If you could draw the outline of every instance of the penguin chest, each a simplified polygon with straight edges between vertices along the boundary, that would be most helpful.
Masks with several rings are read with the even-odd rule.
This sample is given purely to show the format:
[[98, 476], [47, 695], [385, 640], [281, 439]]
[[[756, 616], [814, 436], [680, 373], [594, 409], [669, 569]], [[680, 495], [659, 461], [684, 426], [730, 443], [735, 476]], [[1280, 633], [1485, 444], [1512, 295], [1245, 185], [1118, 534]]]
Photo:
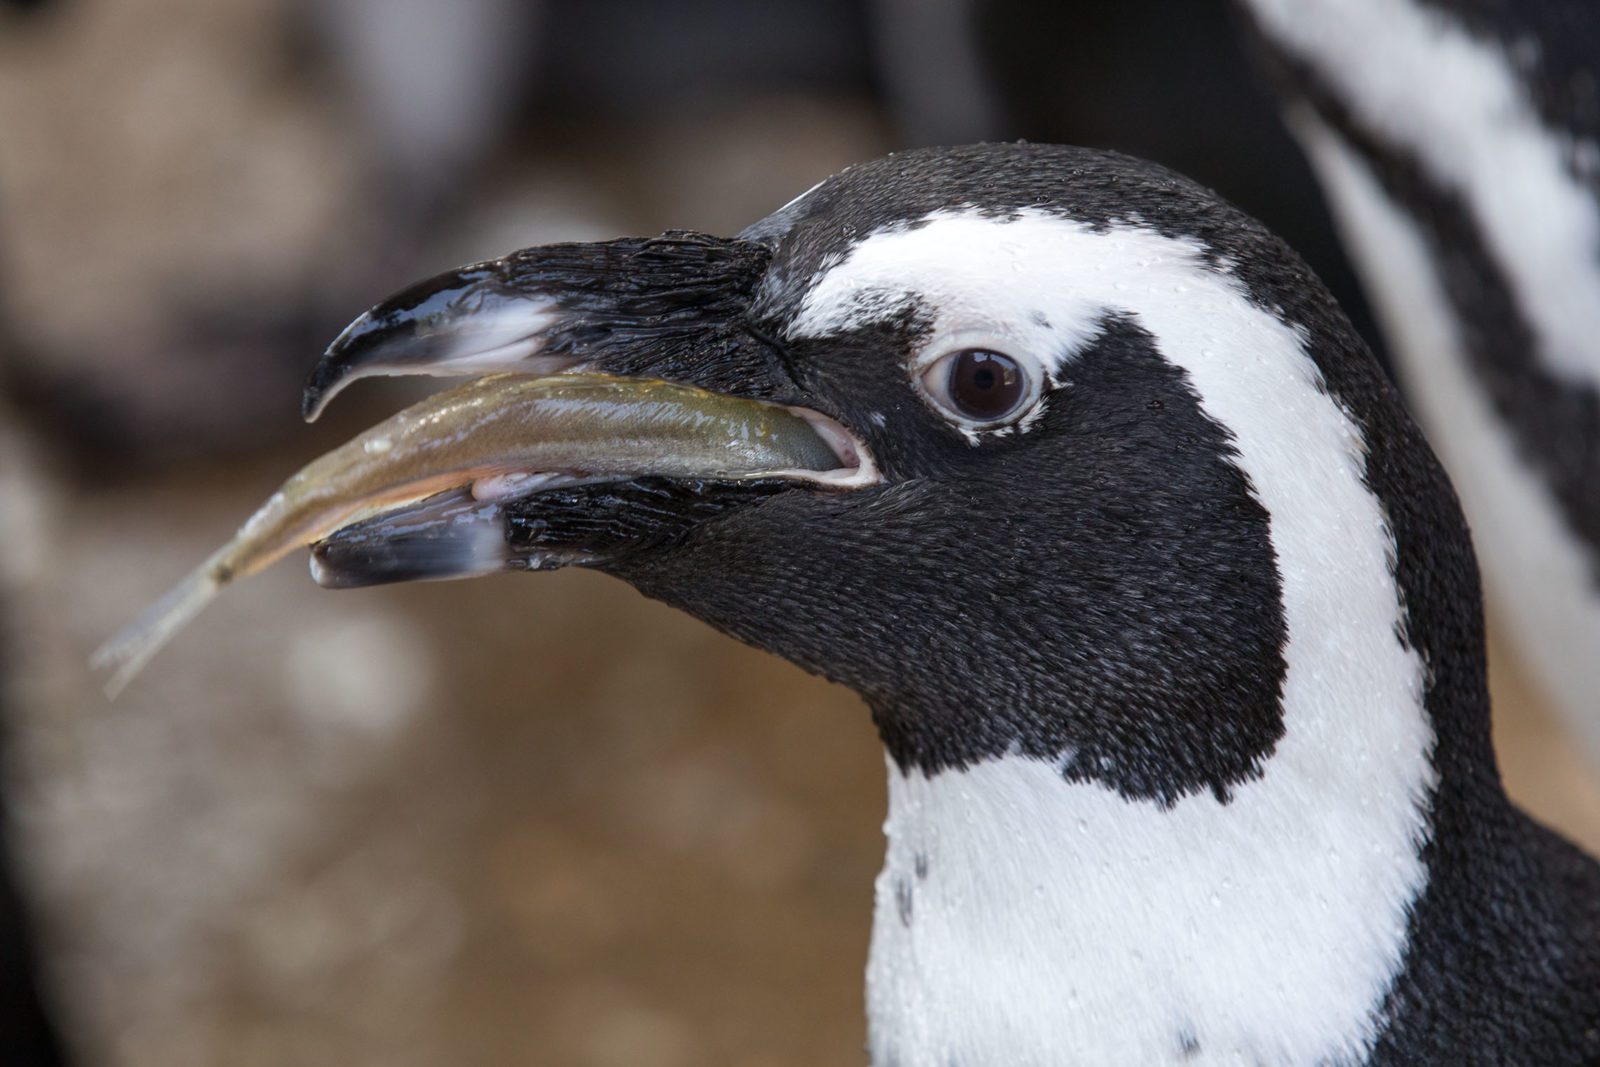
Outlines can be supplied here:
[[876, 886], [876, 912], [867, 987], [872, 1062], [878, 1067], [1026, 1067], [1067, 1064], [1360, 1064], [1376, 1035], [1382, 1003], [1403, 955], [1406, 905], [1422, 884], [1421, 866], [1350, 846], [1338, 831], [1241, 794], [1226, 806], [1209, 797], [1191, 797], [1172, 808], [1130, 803], [1098, 785], [1066, 782], [1051, 763], [1009, 757], [930, 777], [891, 770], [887, 860]]

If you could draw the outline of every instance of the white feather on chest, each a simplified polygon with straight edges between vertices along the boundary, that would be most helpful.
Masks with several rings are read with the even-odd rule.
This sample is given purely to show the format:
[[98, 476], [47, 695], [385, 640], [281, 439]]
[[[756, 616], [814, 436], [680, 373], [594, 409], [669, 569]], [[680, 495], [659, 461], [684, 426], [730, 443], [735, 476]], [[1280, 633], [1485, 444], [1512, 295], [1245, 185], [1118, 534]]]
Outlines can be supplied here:
[[878, 881], [868, 993], [874, 1063], [882, 1067], [1093, 1064], [1311, 1064], [1359, 1057], [1375, 1035], [1373, 1013], [1398, 967], [1408, 904], [1424, 880], [1415, 852], [1416, 805], [1406, 796], [1350, 794], [1336, 781], [1359, 763], [1385, 762], [1388, 753], [1347, 752], [1325, 781], [1293, 780], [1270, 765], [1266, 779], [1240, 789], [1229, 806], [1207, 795], [1188, 798], [1170, 810], [1124, 799], [1099, 785], [1067, 783], [1050, 764], [1011, 756], [929, 778], [891, 769], [887, 860]]

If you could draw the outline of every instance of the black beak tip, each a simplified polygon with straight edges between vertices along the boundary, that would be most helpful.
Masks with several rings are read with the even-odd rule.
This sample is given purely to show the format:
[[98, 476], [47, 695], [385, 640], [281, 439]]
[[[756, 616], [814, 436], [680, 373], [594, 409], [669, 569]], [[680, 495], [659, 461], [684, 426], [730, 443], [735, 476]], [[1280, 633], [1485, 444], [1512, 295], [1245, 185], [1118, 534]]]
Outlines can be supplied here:
[[328, 354], [324, 356], [312, 370], [302, 392], [300, 409], [303, 420], [308, 423], [316, 421], [327, 399], [329, 389], [338, 376], [328, 370], [330, 363]]
[[407, 559], [366, 546], [355, 547], [338, 543], [322, 542], [311, 547], [310, 569], [313, 579], [320, 587], [330, 589], [354, 589], [389, 584], [471, 576], [443, 559]]
[[302, 397], [301, 412], [306, 422], [314, 421], [334, 395], [352, 380], [375, 373], [429, 373], [429, 369], [472, 343], [472, 322], [497, 303], [524, 300], [526, 295], [505, 290], [501, 280], [506, 267], [497, 260], [444, 272], [401, 291], [356, 318], [330, 344], [309, 375]]
[[302, 393], [301, 413], [306, 422], [313, 422], [336, 393], [363, 368], [392, 356], [393, 350], [404, 347], [414, 330], [412, 322], [392, 314], [383, 314], [387, 305], [381, 305], [355, 318], [329, 345], [309, 374]]
[[474, 577], [506, 569], [509, 557], [504, 511], [499, 504], [474, 500], [469, 490], [453, 490], [337, 530], [311, 547], [311, 571], [315, 582], [326, 588], [355, 588], [400, 582]]

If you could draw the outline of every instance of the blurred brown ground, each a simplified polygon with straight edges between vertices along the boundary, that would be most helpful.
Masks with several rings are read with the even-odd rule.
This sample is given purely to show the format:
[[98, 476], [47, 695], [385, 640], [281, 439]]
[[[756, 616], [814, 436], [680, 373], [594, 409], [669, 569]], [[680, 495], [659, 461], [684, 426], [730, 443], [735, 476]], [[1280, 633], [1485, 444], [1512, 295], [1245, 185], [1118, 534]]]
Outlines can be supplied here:
[[[782, 1066], [862, 1062], [861, 982], [883, 810], [882, 752], [856, 699], [593, 574], [575, 573], [328, 594], [285, 565], [229, 593], [110, 708], [83, 667], [89, 650], [226, 537], [286, 472], [360, 421], [360, 398], [332, 429], [298, 430], [293, 392], [260, 401], [272, 455], [178, 464], [110, 480], [67, 466], [10, 418], [0, 428], [0, 547], [17, 668], [9, 683], [22, 716], [9, 780], [66, 1027], [89, 1063], [120, 1067], [501, 1064]], [[102, 376], [163, 335], [156, 311], [194, 288], [270, 301], [331, 256], [354, 256], [346, 214], [362, 210], [362, 164], [347, 138], [349, 120], [274, 59], [287, 8], [270, 0], [119, 0], [76, 4], [28, 35], [0, 33], [0, 264], [9, 309], [56, 368]], [[440, 258], [439, 266], [541, 240], [690, 225], [728, 233], [845, 163], [882, 150], [880, 125], [851, 101], [780, 99], [727, 103], [662, 129], [605, 129], [502, 164]], [[1542, 818], [1600, 850], [1600, 794], [1570, 744], [1497, 648], [1498, 741], [1511, 790]], [[251, 386], [192, 399], [225, 415]]]

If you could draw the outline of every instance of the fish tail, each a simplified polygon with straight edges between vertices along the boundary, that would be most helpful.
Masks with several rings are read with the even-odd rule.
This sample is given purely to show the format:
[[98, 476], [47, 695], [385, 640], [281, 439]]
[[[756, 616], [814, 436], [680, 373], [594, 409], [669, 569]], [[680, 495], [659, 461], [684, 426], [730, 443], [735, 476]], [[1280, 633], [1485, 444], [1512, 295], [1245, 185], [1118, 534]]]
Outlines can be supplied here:
[[114, 699], [162, 647], [218, 594], [230, 575], [223, 565], [221, 552], [193, 571], [96, 651], [90, 661], [93, 668], [112, 672], [103, 689], [108, 699]]

